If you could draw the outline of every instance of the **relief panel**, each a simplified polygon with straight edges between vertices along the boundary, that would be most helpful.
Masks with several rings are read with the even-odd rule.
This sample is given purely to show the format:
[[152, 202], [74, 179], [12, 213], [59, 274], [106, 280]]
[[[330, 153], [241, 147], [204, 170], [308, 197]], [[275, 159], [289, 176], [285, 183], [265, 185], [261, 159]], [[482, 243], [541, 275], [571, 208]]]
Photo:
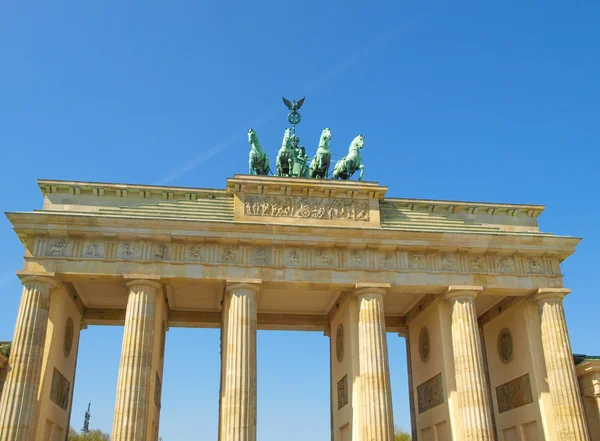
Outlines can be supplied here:
[[437, 406], [444, 403], [444, 396], [441, 373], [428, 380], [417, 387], [417, 393], [419, 414], [420, 414]]
[[105, 257], [105, 245], [104, 241], [100, 240], [90, 240], [92, 241], [85, 240], [83, 246], [83, 258], [101, 258]]
[[50, 394], [50, 400], [60, 407], [62, 409], [66, 411], [68, 409], [70, 389], [71, 386], [69, 381], [55, 368], [54, 369], [52, 379]]
[[244, 203], [244, 216], [251, 216], [285, 218], [339, 220], [346, 220], [364, 222], [370, 221], [369, 201], [363, 200], [307, 197], [246, 195]]
[[499, 414], [528, 404], [533, 403], [533, 397], [529, 375], [525, 373], [525, 375], [517, 378], [497, 387], [496, 388], [497, 401]]
[[346, 405], [348, 404], [348, 389], [347, 374], [342, 379], [338, 381], [337, 388], [338, 394], [338, 410], [342, 409]]

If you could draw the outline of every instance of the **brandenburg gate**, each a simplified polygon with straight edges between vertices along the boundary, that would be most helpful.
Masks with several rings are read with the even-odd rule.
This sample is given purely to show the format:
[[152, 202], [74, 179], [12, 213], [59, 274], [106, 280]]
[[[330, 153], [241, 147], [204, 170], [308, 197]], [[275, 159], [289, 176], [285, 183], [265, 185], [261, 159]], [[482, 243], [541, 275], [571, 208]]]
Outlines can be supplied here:
[[560, 263], [573, 253], [580, 239], [539, 232], [537, 221], [543, 206], [386, 198], [387, 187], [374, 182], [236, 175], [221, 190], [46, 180], [37, 181], [45, 199], [42, 210], [6, 214], [25, 249], [23, 270], [18, 272], [23, 288], [7, 375], [0, 401], [0, 441], [64, 440], [69, 425], [80, 331], [90, 325], [124, 325], [124, 331], [112, 435], [114, 441], [157, 441], [160, 416], [165, 336], [170, 327], [221, 328], [220, 441], [252, 441], [256, 440], [257, 399], [256, 329], [321, 331], [330, 339], [331, 405], [331, 440], [336, 441], [393, 441], [393, 424], [386, 333], [394, 332], [406, 340], [413, 440], [510, 440], [589, 441], [562, 304], [570, 290], [563, 286]]

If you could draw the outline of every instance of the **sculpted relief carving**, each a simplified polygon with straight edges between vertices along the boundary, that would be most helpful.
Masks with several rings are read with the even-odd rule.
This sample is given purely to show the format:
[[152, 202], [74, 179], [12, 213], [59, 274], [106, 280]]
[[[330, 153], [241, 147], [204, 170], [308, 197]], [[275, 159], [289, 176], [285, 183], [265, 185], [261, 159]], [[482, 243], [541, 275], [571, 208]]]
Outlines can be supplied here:
[[345, 375], [342, 379], [338, 381], [337, 387], [338, 391], [338, 410], [342, 408], [347, 404], [348, 404], [348, 384], [347, 375]]
[[498, 353], [501, 359], [504, 363], [508, 363], [512, 360], [513, 350], [513, 340], [511, 332], [508, 328], [503, 328], [500, 332], [498, 336], [498, 340], [497, 344], [498, 348]]
[[496, 390], [499, 414], [528, 404], [533, 403], [533, 397], [529, 375], [525, 373], [525, 375], [515, 379], [497, 387]]
[[68, 244], [67, 240], [63, 239], [61, 239], [51, 244], [47, 254], [48, 256], [65, 257]]
[[52, 379], [50, 394], [50, 399], [58, 406], [62, 409], [66, 411], [68, 408], [69, 402], [70, 388], [71, 384], [55, 367], [54, 369]]
[[[337, 246], [333, 248], [324, 246], [319, 243], [312, 243], [302, 246], [296, 243], [290, 246], [283, 242], [269, 245], [258, 245], [248, 241], [243, 244], [219, 244], [217, 240], [192, 243], [172, 242], [156, 242], [147, 240], [113, 239], [107, 240], [91, 239], [50, 238], [42, 237], [36, 254], [40, 257], [62, 259], [67, 258], [80, 259], [147, 261], [208, 263], [236, 265], [241, 263], [262, 266], [304, 267], [311, 268], [335, 268], [352, 270], [413, 271], [464, 273], [536, 274], [549, 276], [546, 287], [562, 287], [560, 271], [552, 269], [559, 266], [558, 258], [545, 261], [540, 257], [488, 256], [450, 252], [429, 253], [419, 250], [408, 250], [399, 248], [395, 250], [379, 250], [375, 248]], [[302, 201], [310, 198], [297, 198]], [[357, 204], [362, 201], [350, 201]]]
[[361, 221], [366, 222], [370, 221], [369, 201], [362, 200], [307, 197], [247, 195], [244, 204], [244, 214], [247, 216], [261, 216], [282, 218], [293, 218], [316, 219]]
[[444, 403], [444, 396], [441, 373], [418, 386], [417, 388], [418, 406], [419, 414], [427, 411], [443, 403]]

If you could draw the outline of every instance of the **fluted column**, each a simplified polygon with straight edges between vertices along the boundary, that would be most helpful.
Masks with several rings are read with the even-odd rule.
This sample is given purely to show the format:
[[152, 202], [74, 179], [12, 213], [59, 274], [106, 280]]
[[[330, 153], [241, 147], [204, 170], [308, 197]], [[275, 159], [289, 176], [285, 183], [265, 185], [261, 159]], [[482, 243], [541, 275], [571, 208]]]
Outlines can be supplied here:
[[146, 433], [148, 424], [149, 407], [152, 401], [150, 395], [151, 383], [154, 378], [152, 374], [152, 354], [155, 324], [157, 291], [161, 289], [161, 285], [154, 280], [137, 279], [126, 282], [129, 290], [124, 330], [121, 359], [118, 380], [112, 438], [113, 441], [145, 441], [151, 435]]
[[541, 337], [550, 393], [553, 405], [559, 437], [561, 441], [586, 441], [590, 440], [579, 390], [566, 323], [562, 300], [571, 290], [561, 288], [539, 289], [535, 299], [538, 303], [541, 325]]
[[224, 334], [225, 338], [223, 376], [223, 387], [220, 416], [221, 441], [256, 441], [257, 392], [256, 349], [257, 315], [257, 295], [259, 291], [259, 285], [252, 283], [232, 283], [227, 286], [227, 298], [224, 312], [227, 316], [223, 323], [226, 327]]
[[361, 395], [360, 400], [360, 439], [364, 441], [394, 441], [394, 426], [393, 422], [387, 344], [383, 305], [383, 297], [386, 293], [385, 289], [376, 287], [365, 287], [355, 290], [358, 303], [359, 359]]
[[51, 289], [57, 285], [53, 277], [25, 276], [20, 279], [24, 285], [8, 363], [9, 369], [0, 402], [0, 441], [33, 441], [33, 432], [36, 424], [37, 408], [38, 401], [37, 397], [41, 376], [41, 371], [47, 328]]
[[462, 441], [490, 441], [494, 439], [491, 418], [491, 410], [487, 390], [487, 386], [476, 311], [474, 300], [483, 287], [477, 286], [450, 286], [445, 296], [451, 304], [451, 328], [457, 395], [462, 427]]
[[405, 338], [406, 348], [407, 370], [408, 389], [409, 395], [409, 400], [411, 423], [411, 441], [418, 441], [417, 431], [415, 410], [414, 406], [414, 402], [412, 366], [411, 353], [410, 342], [409, 329], [410, 328], [406, 327], [399, 332], [399, 336]]

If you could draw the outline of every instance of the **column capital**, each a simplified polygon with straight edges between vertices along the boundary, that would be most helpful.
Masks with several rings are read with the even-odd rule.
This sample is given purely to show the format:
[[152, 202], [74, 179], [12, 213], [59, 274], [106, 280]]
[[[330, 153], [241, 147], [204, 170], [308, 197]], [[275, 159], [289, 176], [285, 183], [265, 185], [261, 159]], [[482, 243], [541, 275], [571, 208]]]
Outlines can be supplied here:
[[536, 292], [533, 298], [538, 303], [543, 301], [550, 300], [563, 300], [565, 296], [571, 292], [571, 289], [565, 288], [539, 288]]
[[60, 281], [56, 278], [56, 274], [53, 272], [45, 272], [23, 271], [19, 271], [16, 273], [23, 285], [31, 283], [38, 283], [43, 285], [49, 288], [55, 288], [60, 285]]
[[355, 290], [353, 294], [356, 296], [369, 295], [385, 295], [391, 287], [391, 284], [387, 283], [357, 283], [355, 286]]
[[259, 293], [262, 283], [262, 279], [226, 279], [226, 292], [230, 292], [234, 290], [249, 290], [257, 294]]
[[444, 297], [449, 301], [451, 301], [460, 298], [466, 298], [464, 297], [475, 299], [480, 292], [484, 290], [482, 286], [458, 285], [450, 285], [444, 293]]
[[147, 286], [155, 289], [159, 291], [162, 287], [159, 276], [147, 275], [127, 275], [122, 277], [125, 281], [128, 288], [131, 288], [137, 286]]

